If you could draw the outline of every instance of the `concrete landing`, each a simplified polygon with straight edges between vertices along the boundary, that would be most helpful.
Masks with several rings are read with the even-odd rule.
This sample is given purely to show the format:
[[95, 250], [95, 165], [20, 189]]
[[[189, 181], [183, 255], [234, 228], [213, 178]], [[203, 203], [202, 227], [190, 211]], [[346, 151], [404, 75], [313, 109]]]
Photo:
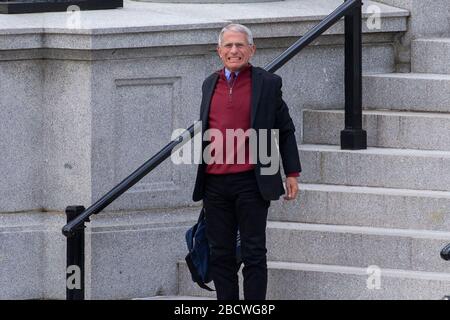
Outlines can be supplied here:
[[[82, 11], [80, 17], [80, 25], [73, 28], [67, 24], [67, 19], [72, 13], [58, 13], [7, 15], [2, 15], [0, 22], [0, 29], [3, 30], [44, 28], [55, 31], [62, 31], [61, 29], [101, 30], [105, 32], [113, 32], [118, 28], [133, 28], [146, 27], [140, 30], [182, 30], [203, 28], [207, 26], [220, 26], [235, 20], [241, 23], [283, 22], [321, 20], [341, 4], [342, 0], [291, 0], [257, 3], [198, 4], [192, 3], [179, 4], [175, 3], [150, 3], [125, 0], [123, 8], [108, 10]], [[369, 6], [377, 5], [381, 11], [381, 17], [404, 17], [409, 15], [407, 10], [396, 8], [372, 1], [364, 1], [363, 12], [366, 12]]]
[[[129, 48], [176, 45], [216, 44], [218, 30], [229, 23], [236, 22], [250, 25], [255, 37], [282, 37], [299, 36], [309, 30], [341, 4], [342, 0], [290, 0], [274, 2], [254, 3], [204, 4], [149, 3], [125, 0], [123, 9], [84, 11], [75, 14], [68, 12], [37, 14], [3, 15], [0, 20], [0, 34], [8, 36], [0, 40], [0, 49], [35, 48], [39, 47], [52, 48], [82, 49]], [[381, 29], [371, 29], [363, 22], [363, 33], [373, 33], [406, 31], [408, 11], [365, 0], [363, 9], [365, 20], [372, 14], [366, 12], [369, 7], [375, 5], [380, 9]], [[343, 23], [339, 23], [326, 32], [326, 34], [343, 34]], [[31, 37], [31, 34], [45, 34], [45, 39]], [[92, 35], [104, 35], [99, 39], [92, 39]], [[65, 37], [72, 34], [70, 40]], [[72, 37], [79, 34], [79, 38]]]

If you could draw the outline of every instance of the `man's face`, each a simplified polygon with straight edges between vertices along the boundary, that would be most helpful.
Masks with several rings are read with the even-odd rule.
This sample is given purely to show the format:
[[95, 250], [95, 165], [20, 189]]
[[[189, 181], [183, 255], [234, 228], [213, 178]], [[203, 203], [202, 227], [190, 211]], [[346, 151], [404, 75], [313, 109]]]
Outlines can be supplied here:
[[221, 45], [217, 49], [219, 56], [223, 62], [224, 66], [232, 72], [240, 70], [242, 67], [246, 66], [252, 56], [255, 52], [256, 48], [254, 45], [249, 45], [248, 43], [246, 34], [238, 32], [232, 31], [226, 31], [223, 35], [223, 39]]

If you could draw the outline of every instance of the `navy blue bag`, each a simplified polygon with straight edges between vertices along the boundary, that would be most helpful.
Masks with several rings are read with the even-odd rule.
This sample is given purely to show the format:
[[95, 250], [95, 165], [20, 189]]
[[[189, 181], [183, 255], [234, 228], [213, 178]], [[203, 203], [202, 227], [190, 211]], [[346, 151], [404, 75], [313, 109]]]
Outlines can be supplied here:
[[[185, 259], [193, 280], [196, 283], [202, 288], [212, 292], [213, 290], [205, 284], [208, 283], [212, 280], [209, 274], [209, 260], [210, 254], [209, 245], [206, 236], [206, 228], [205, 209], [202, 207], [197, 223], [186, 232], [186, 243], [189, 251]], [[236, 253], [238, 265], [241, 263], [240, 252], [240, 240], [239, 233], [238, 231]]]

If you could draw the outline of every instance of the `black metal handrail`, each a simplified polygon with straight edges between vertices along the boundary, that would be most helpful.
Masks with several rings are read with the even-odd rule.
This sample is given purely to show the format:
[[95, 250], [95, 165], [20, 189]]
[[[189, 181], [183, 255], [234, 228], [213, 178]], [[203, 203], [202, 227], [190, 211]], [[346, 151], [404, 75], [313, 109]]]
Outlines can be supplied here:
[[[443, 260], [450, 261], [450, 243], [446, 244], [441, 250], [440, 255]], [[450, 300], [450, 295], [448, 295], [443, 297], [443, 300]]]
[[277, 57], [270, 63], [264, 68], [269, 72], [275, 72], [293, 57], [309, 44], [321, 35], [337, 22], [349, 12], [353, 10], [361, 10], [361, 1], [356, 1], [352, 0], [350, 1], [346, 1], [337, 8], [330, 14], [318, 24], [310, 30], [281, 54]]
[[89, 217], [94, 214], [98, 214], [100, 212], [121, 195], [128, 190], [166, 159], [170, 156], [175, 147], [180, 147], [188, 140], [187, 133], [191, 138], [194, 134], [195, 123], [183, 133], [164, 147], [160, 151], [141, 166], [96, 202], [80, 214], [65, 225], [62, 230], [63, 234], [68, 237], [73, 235], [75, 230], [86, 221], [88, 221]]
[[[341, 131], [341, 149], [366, 149], [367, 134], [362, 128], [362, 81], [361, 68], [362, 60], [361, 55], [362, 51], [361, 36], [361, 10], [362, 4], [361, 0], [346, 0], [346, 1], [270, 63], [263, 68], [269, 72], [275, 72], [305, 47], [321, 35], [341, 18], [345, 17], [345, 129]], [[68, 238], [67, 255], [67, 265], [71, 266], [80, 263], [76, 261], [84, 261], [84, 257], [78, 257], [81, 249], [74, 250], [84, 246], [84, 223], [89, 221], [89, 217], [100, 212], [121, 195], [128, 190], [171, 155], [172, 151], [194, 136], [197, 128], [195, 123], [187, 129], [184, 133], [169, 143], [164, 148], [87, 209], [81, 206], [71, 206], [66, 209], [68, 220], [61, 232]], [[67, 299], [84, 299], [84, 288], [72, 288], [67, 290]], [[83, 268], [81, 264], [81, 276], [84, 276]]]

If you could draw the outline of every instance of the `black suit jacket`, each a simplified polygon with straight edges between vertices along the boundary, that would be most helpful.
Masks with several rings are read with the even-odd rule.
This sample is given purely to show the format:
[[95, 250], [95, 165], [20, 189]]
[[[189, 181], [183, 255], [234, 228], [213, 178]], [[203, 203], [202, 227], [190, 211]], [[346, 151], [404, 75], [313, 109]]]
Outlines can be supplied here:
[[[270, 73], [259, 67], [252, 67], [252, 86], [251, 109], [251, 128], [256, 129], [279, 129], [279, 136], [278, 145], [285, 173], [301, 172], [301, 167], [299, 158], [297, 142], [294, 134], [295, 128], [289, 113], [288, 108], [282, 98], [282, 81], [280, 77], [274, 74]], [[270, 167], [270, 164], [265, 165], [261, 163], [258, 155], [255, 167], [255, 173], [259, 189], [264, 200], [277, 200], [281, 195], [285, 193], [279, 168], [274, 175], [261, 175], [261, 167]], [[200, 114], [200, 118], [202, 122], [202, 137], [208, 126], [208, 122], [211, 99], [219, 76], [217, 72], [206, 78], [202, 86], [202, 98]], [[198, 166], [197, 176], [193, 194], [193, 200], [196, 201], [202, 200], [204, 195], [204, 185], [206, 164], [203, 163]], [[271, 143], [269, 139], [273, 138], [273, 134], [268, 134], [267, 144], [269, 156], [273, 152], [270, 147]], [[204, 142], [202, 150], [204, 149], [208, 142]], [[278, 149], [273, 151], [278, 153]]]

